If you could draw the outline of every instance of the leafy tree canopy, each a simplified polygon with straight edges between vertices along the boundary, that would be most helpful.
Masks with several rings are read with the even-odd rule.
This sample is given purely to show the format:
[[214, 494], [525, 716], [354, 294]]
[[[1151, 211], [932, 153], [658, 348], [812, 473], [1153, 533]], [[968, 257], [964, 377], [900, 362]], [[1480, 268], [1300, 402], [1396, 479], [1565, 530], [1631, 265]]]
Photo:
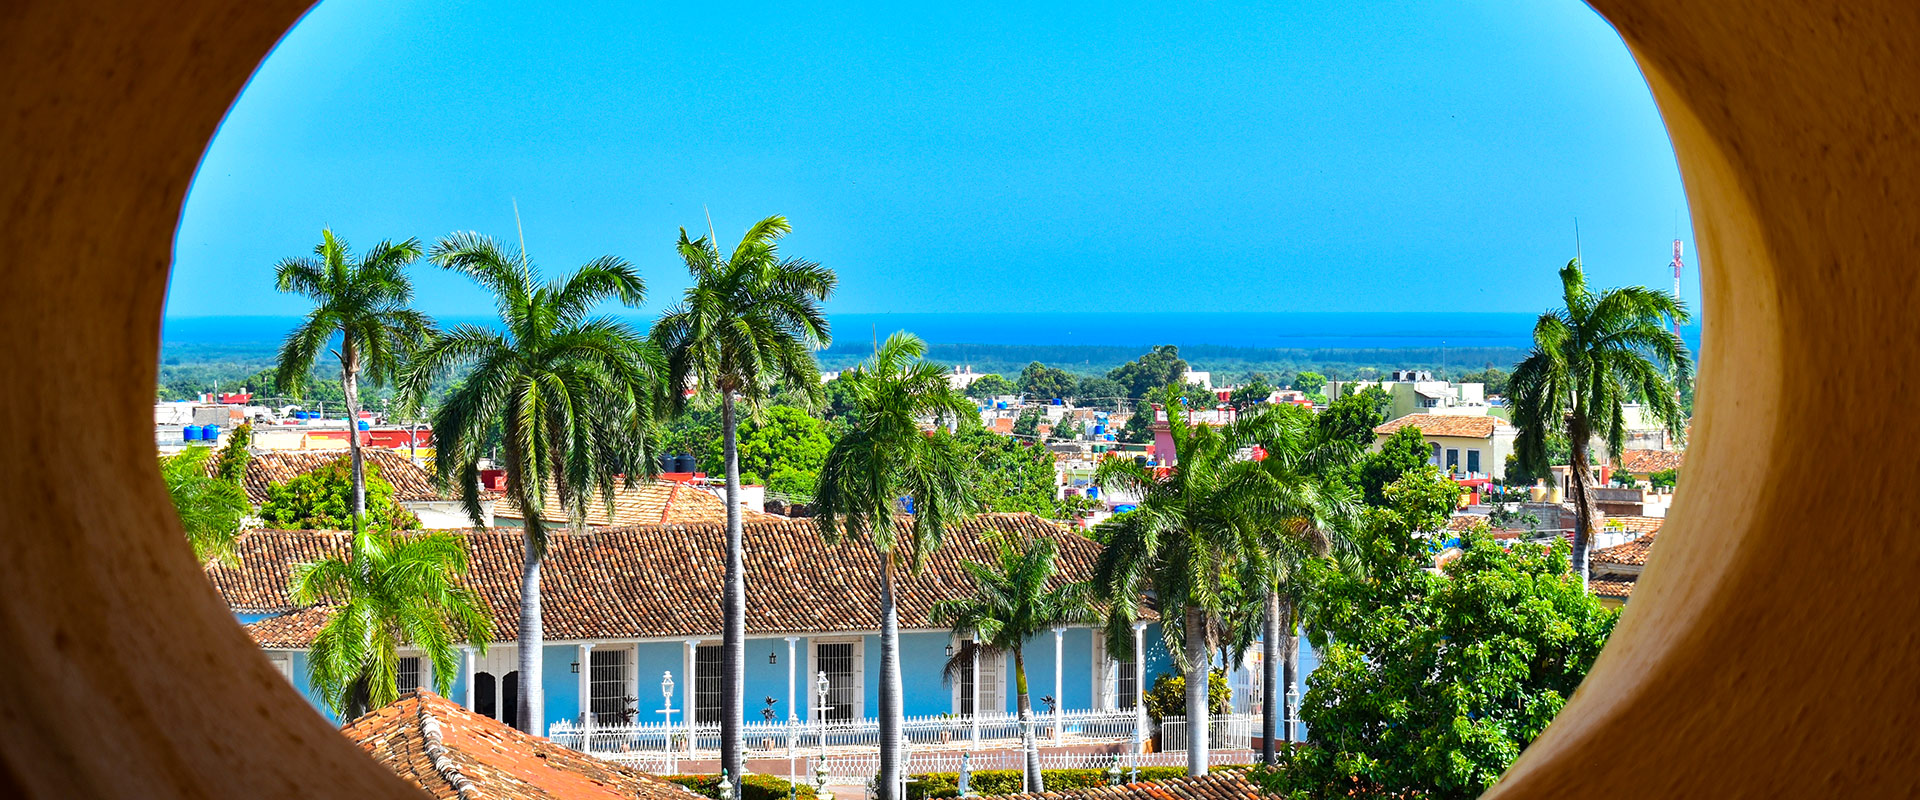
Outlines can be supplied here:
[[992, 397], [1017, 394], [1020, 390], [1013, 382], [998, 374], [986, 374], [974, 380], [966, 390], [966, 396], [978, 399], [984, 399]]
[[1153, 409], [1149, 404], [1142, 403], [1137, 406], [1135, 411], [1117, 433], [1116, 440], [1120, 442], [1131, 443], [1150, 443], [1153, 439], [1151, 425], [1154, 415]]
[[1348, 442], [1360, 447], [1370, 447], [1375, 438], [1373, 429], [1386, 421], [1386, 411], [1391, 401], [1386, 392], [1376, 385], [1359, 392], [1351, 393], [1333, 401], [1316, 417], [1321, 437], [1324, 441]]
[[788, 479], [805, 478], [800, 482], [811, 487], [831, 445], [827, 424], [792, 406], [776, 405], [765, 408], [759, 420], [749, 419], [745, 421], [738, 436], [739, 457], [743, 483], [770, 483], [772, 476], [783, 471], [799, 474]]
[[1432, 450], [1417, 428], [1406, 426], [1396, 431], [1384, 441], [1378, 451], [1368, 453], [1357, 465], [1355, 477], [1355, 489], [1361, 493], [1366, 503], [1373, 506], [1385, 506], [1388, 502], [1386, 488], [1410, 472], [1419, 472], [1429, 465]]
[[1047, 366], [1036, 361], [1028, 364], [1022, 371], [1019, 381], [1019, 391], [1030, 399], [1041, 400], [1049, 400], [1071, 396], [1074, 390], [1076, 382], [1074, 376], [1062, 369]]
[[1463, 373], [1455, 381], [1461, 383], [1484, 383], [1485, 393], [1489, 395], [1506, 395], [1509, 386], [1510, 376], [1509, 371], [1490, 365], [1480, 371]]
[[[353, 530], [351, 470], [347, 458], [343, 458], [269, 488], [269, 497], [259, 513], [268, 526], [283, 529], [321, 530]], [[368, 460], [365, 465], [367, 512], [370, 523], [392, 529], [411, 529], [420, 527], [419, 519], [393, 499], [394, 488], [382, 477], [377, 463]]]
[[1099, 409], [1116, 410], [1121, 406], [1122, 400], [1128, 396], [1127, 389], [1114, 379], [1105, 377], [1084, 377], [1079, 380], [1075, 387], [1072, 395], [1076, 404], [1082, 407]]
[[1029, 408], [1022, 411], [1016, 419], [1012, 428], [1012, 433], [1018, 437], [1038, 437], [1038, 427], [1044, 420], [1045, 416], [1043, 412], [1036, 408]]
[[1230, 394], [1228, 403], [1236, 410], [1244, 412], [1265, 401], [1273, 394], [1274, 387], [1267, 383], [1263, 376], [1255, 374], [1248, 382], [1237, 388]]
[[1327, 377], [1317, 372], [1309, 371], [1303, 371], [1296, 374], [1290, 382], [1290, 387], [1309, 395], [1319, 393], [1324, 387], [1328, 381]]
[[1472, 798], [1483, 793], [1562, 708], [1595, 660], [1618, 616], [1587, 594], [1569, 567], [1567, 545], [1557, 539], [1551, 548], [1522, 544], [1506, 551], [1481, 528], [1463, 535], [1464, 554], [1436, 574], [1429, 571], [1436, 543], [1417, 534], [1443, 525], [1460, 490], [1434, 469], [1406, 474], [1386, 490], [1389, 506], [1371, 510], [1355, 543], [1354, 557], [1365, 564], [1364, 578], [1327, 568], [1313, 613], [1322, 664], [1310, 675], [1301, 715], [1313, 733], [1313, 746], [1294, 749], [1277, 769], [1256, 771], [1255, 779], [1271, 792], [1289, 797]]
[[1137, 359], [1117, 367], [1108, 373], [1108, 377], [1124, 387], [1129, 397], [1139, 399], [1147, 397], [1162, 387], [1182, 380], [1188, 368], [1188, 363], [1180, 357], [1178, 347], [1174, 345], [1157, 345]]
[[[1155, 679], [1144, 700], [1148, 715], [1155, 723], [1169, 716], [1184, 717], [1186, 713], [1185, 702], [1185, 676], [1177, 673], [1163, 673]], [[1223, 670], [1215, 669], [1209, 671], [1208, 690], [1208, 703], [1211, 713], [1218, 714], [1229, 713], [1232, 693]]]
[[239, 534], [242, 521], [252, 509], [238, 480], [230, 480], [220, 475], [217, 466], [210, 470], [209, 461], [214, 458], [212, 449], [205, 447], [190, 447], [177, 454], [160, 458], [160, 471], [172, 502], [197, 559], [202, 562], [231, 559], [233, 545]]
[[1055, 495], [1055, 474], [1052, 456], [1045, 448], [975, 427], [958, 433], [956, 442], [973, 469], [972, 478], [984, 510], [996, 512], [1031, 512], [1050, 517], [1062, 516]]

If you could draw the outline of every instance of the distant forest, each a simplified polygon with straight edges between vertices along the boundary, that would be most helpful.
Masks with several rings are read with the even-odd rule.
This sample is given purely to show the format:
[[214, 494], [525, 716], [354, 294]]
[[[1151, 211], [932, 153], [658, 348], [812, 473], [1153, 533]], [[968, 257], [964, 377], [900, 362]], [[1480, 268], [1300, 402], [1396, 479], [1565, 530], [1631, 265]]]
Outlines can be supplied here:
[[[1313, 371], [1335, 380], [1373, 377], [1393, 369], [1426, 369], [1439, 378], [1453, 378], [1494, 366], [1507, 371], [1525, 355], [1524, 349], [1509, 347], [1335, 349], [1252, 348], [1209, 345], [1182, 346], [1178, 353], [1195, 370], [1211, 372], [1215, 385], [1239, 383], [1256, 373], [1283, 382], [1300, 371]], [[163, 400], [187, 399], [216, 388], [230, 392], [249, 380], [260, 382], [277, 357], [274, 343], [163, 344], [156, 397]], [[947, 365], [969, 365], [975, 373], [996, 373], [1015, 380], [1027, 364], [1035, 361], [1082, 376], [1099, 376], [1139, 356], [1150, 348], [1129, 346], [965, 344], [934, 344], [929, 345], [929, 359]], [[835, 371], [857, 364], [872, 349], [867, 343], [846, 343], [818, 354], [822, 370]], [[317, 365], [313, 399], [338, 401], [337, 364]], [[369, 407], [377, 408], [384, 391], [366, 390], [371, 400]], [[270, 387], [252, 386], [256, 392], [270, 393]]]

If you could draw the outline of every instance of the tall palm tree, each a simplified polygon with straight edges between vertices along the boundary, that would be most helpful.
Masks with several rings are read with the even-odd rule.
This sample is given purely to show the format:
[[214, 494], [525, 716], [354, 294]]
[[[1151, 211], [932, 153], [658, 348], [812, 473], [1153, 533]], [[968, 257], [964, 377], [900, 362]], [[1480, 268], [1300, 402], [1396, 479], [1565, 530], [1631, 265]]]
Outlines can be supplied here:
[[1131, 627], [1142, 611], [1141, 598], [1151, 597], [1157, 605], [1167, 646], [1186, 677], [1189, 775], [1207, 774], [1209, 712], [1207, 690], [1210, 655], [1223, 642], [1242, 576], [1256, 572], [1267, 553], [1271, 527], [1261, 515], [1270, 510], [1270, 479], [1261, 463], [1241, 456], [1241, 449], [1256, 442], [1255, 431], [1269, 422], [1260, 417], [1242, 418], [1223, 427], [1188, 423], [1180, 405], [1180, 386], [1165, 390], [1165, 412], [1178, 463], [1163, 476], [1128, 459], [1108, 458], [1098, 468], [1095, 481], [1108, 491], [1128, 493], [1140, 498], [1135, 510], [1103, 521], [1094, 535], [1107, 544], [1096, 564], [1094, 580], [1100, 599], [1109, 604], [1108, 644], [1113, 653], [1131, 651]]
[[1284, 721], [1294, 716], [1286, 691], [1298, 681], [1298, 629], [1303, 605], [1311, 601], [1306, 561], [1326, 556], [1337, 549], [1345, 554], [1345, 534], [1356, 522], [1359, 504], [1350, 485], [1337, 478], [1359, 454], [1351, 442], [1321, 437], [1313, 416], [1295, 406], [1267, 406], [1247, 421], [1263, 453], [1261, 464], [1264, 481], [1251, 500], [1258, 526], [1265, 532], [1263, 557], [1245, 561], [1251, 571], [1241, 584], [1255, 588], [1250, 595], [1258, 597], [1264, 692], [1262, 700], [1263, 762], [1276, 763], [1276, 741], [1293, 741], [1294, 729]]
[[[744, 773], [744, 680], [745, 577], [737, 442], [738, 406], [743, 404], [755, 418], [778, 385], [813, 402], [821, 396], [814, 350], [830, 344], [829, 324], [818, 306], [836, 287], [835, 273], [811, 261], [779, 258], [778, 241], [791, 230], [784, 217], [771, 216], [751, 226], [730, 256], [723, 259], [716, 243], [707, 237], [691, 241], [683, 227], [676, 248], [694, 281], [680, 302], [655, 323], [651, 339], [668, 360], [668, 386], [696, 388], [717, 398], [720, 407], [727, 502], [727, 533], [723, 604], [722, 768], [737, 782]], [[685, 410], [686, 392], [671, 392], [676, 412]]]
[[1018, 710], [1022, 730], [1027, 792], [1044, 792], [1022, 648], [1026, 642], [1056, 627], [1092, 623], [1099, 617], [1091, 602], [1090, 584], [1082, 582], [1056, 584], [1058, 543], [1053, 539], [1035, 536], [1021, 550], [1003, 541], [997, 565], [969, 563], [963, 565], [978, 585], [972, 597], [940, 601], [929, 611], [932, 623], [950, 627], [955, 634], [968, 639], [949, 661], [945, 670], [950, 677], [974, 663], [975, 655], [1013, 654]]
[[1576, 515], [1572, 560], [1585, 585], [1593, 524], [1598, 515], [1589, 455], [1591, 441], [1602, 438], [1610, 460], [1618, 457], [1625, 445], [1625, 404], [1636, 401], [1677, 439], [1683, 436], [1686, 421], [1675, 384], [1690, 380], [1693, 365], [1685, 343], [1666, 323], [1683, 324], [1691, 319], [1686, 307], [1672, 294], [1637, 286], [1595, 291], [1588, 288], [1580, 261], [1574, 258], [1560, 271], [1565, 308], [1542, 314], [1535, 325], [1532, 351], [1516, 368], [1510, 380], [1514, 423], [1519, 428], [1515, 450], [1522, 467], [1538, 475], [1549, 471], [1548, 447], [1552, 436], [1564, 436], [1570, 448], [1570, 483]]
[[517, 718], [525, 731], [543, 735], [542, 650], [544, 642], [540, 603], [540, 569], [551, 533], [544, 514], [549, 490], [557, 497], [575, 530], [581, 529], [590, 498], [597, 495], [610, 506], [618, 478], [624, 475], [628, 486], [656, 473], [648, 451], [651, 423], [660, 404], [662, 359], [642, 335], [613, 319], [588, 317], [596, 305], [610, 297], [632, 307], [644, 301], [644, 283], [628, 262], [609, 256], [594, 259], [564, 279], [542, 284], [523, 253], [509, 253], [492, 239], [472, 233], [455, 233], [435, 243], [429, 258], [441, 267], [467, 275], [494, 294], [500, 318], [498, 329], [466, 324], [451, 329], [421, 349], [405, 379], [403, 396], [408, 405], [417, 405], [434, 379], [461, 365], [472, 368], [432, 413], [436, 476], [443, 485], [458, 486], [465, 507], [477, 527], [483, 518], [478, 495], [479, 460], [488, 455], [490, 436], [498, 427], [508, 497], [523, 510], [525, 536], [517, 642], [521, 691]]
[[292, 599], [302, 605], [327, 604], [332, 615], [315, 637], [309, 660], [311, 685], [343, 720], [355, 718], [396, 700], [400, 645], [409, 643], [420, 648], [431, 663], [435, 692], [447, 694], [459, 669], [458, 643], [470, 642], [484, 652], [493, 630], [482, 598], [462, 583], [468, 556], [461, 537], [445, 532], [400, 536], [379, 525], [368, 525], [353, 534], [348, 555], [294, 566], [290, 584]]
[[309, 297], [316, 306], [285, 339], [279, 352], [276, 373], [277, 391], [291, 395], [301, 394], [318, 355], [337, 334], [341, 341], [333, 352], [341, 367], [341, 382], [347, 409], [353, 488], [353, 512], [357, 520], [365, 516], [364, 458], [358, 430], [359, 382], [363, 375], [376, 388], [399, 376], [410, 353], [434, 333], [429, 317], [409, 307], [413, 289], [404, 269], [422, 255], [419, 241], [410, 238], [397, 244], [384, 240], [357, 259], [346, 242], [328, 230], [322, 231], [322, 240], [314, 249], [314, 257], [286, 258], [275, 267], [277, 290]]
[[[926, 344], [909, 333], [893, 333], [866, 362], [841, 374], [854, 398], [848, 427], [831, 448], [819, 473], [815, 507], [822, 535], [831, 544], [852, 536], [871, 543], [881, 557], [881, 673], [879, 692], [881, 740], [879, 798], [896, 800], [901, 787], [903, 710], [896, 596], [897, 568], [903, 556], [909, 569], [917, 572], [941, 542], [947, 527], [980, 507], [975, 482], [969, 479], [968, 461], [949, 434], [939, 429], [976, 412], [973, 403], [949, 387], [944, 368], [923, 360]], [[911, 503], [910, 515], [901, 515], [903, 498]], [[930, 423], [935, 430], [926, 433], [922, 423]]]

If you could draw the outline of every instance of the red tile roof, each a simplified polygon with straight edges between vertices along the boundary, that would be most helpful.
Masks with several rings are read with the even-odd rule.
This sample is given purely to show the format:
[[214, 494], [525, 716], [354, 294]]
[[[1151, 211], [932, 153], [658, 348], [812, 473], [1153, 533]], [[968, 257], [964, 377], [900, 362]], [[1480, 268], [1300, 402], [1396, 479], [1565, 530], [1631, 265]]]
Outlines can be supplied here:
[[1635, 585], [1635, 580], [1611, 580], [1589, 579], [1589, 592], [1597, 596], [1625, 600], [1629, 599]]
[[466, 710], [426, 690], [409, 690], [394, 703], [360, 717], [343, 727], [341, 732], [388, 769], [437, 800], [474, 800], [481, 798], [511, 800], [700, 800], [701, 796], [657, 777], [587, 756]]
[[1242, 770], [1224, 768], [1196, 778], [1187, 777], [1114, 786], [1103, 786], [1059, 792], [996, 795], [995, 800], [1255, 800], [1269, 796], [1247, 780]]
[[[350, 456], [347, 450], [271, 450], [251, 455], [242, 485], [254, 505], [265, 504], [271, 486], [287, 482], [298, 476], [343, 460]], [[391, 449], [371, 447], [362, 449], [366, 461], [377, 466], [381, 478], [394, 485], [394, 499], [403, 502], [451, 499], [453, 495], [442, 494], [434, 485], [432, 473], [413, 463], [406, 453]], [[499, 492], [483, 492], [482, 497], [489, 499], [497, 497]]]
[[[588, 534], [555, 534], [542, 573], [542, 609], [546, 636], [556, 641], [718, 635], [721, 626], [724, 525], [704, 524], [592, 529]], [[747, 628], [751, 634], [878, 630], [878, 554], [868, 545], [852, 541], [833, 546], [822, 543], [814, 520], [776, 520], [745, 525], [747, 564]], [[1100, 545], [1032, 514], [984, 514], [953, 528], [920, 575], [903, 575], [899, 589], [900, 626], [910, 629], [933, 629], [928, 615], [934, 602], [973, 591], [975, 583], [962, 565], [994, 558], [997, 537], [1050, 536], [1060, 543], [1060, 581], [1089, 579]], [[236, 564], [209, 563], [205, 572], [231, 608], [243, 613], [296, 611], [286, 591], [293, 564], [344, 554], [350, 533], [317, 531], [250, 531], [236, 543]], [[469, 583], [489, 604], [498, 642], [516, 638], [523, 536], [516, 530], [459, 531], [469, 550]], [[311, 612], [290, 620], [250, 625], [257, 639], [270, 646], [304, 648], [325, 617]]]
[[1374, 433], [1380, 436], [1390, 435], [1402, 427], [1413, 426], [1426, 436], [1474, 438], [1491, 438], [1498, 429], [1505, 428], [1512, 429], [1511, 425], [1496, 417], [1487, 416], [1418, 414], [1412, 414], [1385, 423], [1375, 428]]
[[1677, 469], [1681, 467], [1684, 457], [1684, 451], [1646, 450], [1624, 450], [1619, 460], [1622, 471], [1638, 475]]
[[1590, 560], [1597, 565], [1645, 566], [1658, 533], [1655, 530], [1631, 541], [1610, 547], [1596, 550], [1591, 553]]
[[[615, 492], [612, 515], [608, 514], [607, 504], [597, 498], [590, 502], [586, 524], [596, 526], [726, 523], [726, 504], [723, 492], [675, 481], [653, 481], [630, 488], [620, 488]], [[568, 520], [555, 491], [549, 491], [543, 502], [543, 518], [549, 522], [565, 524]], [[511, 498], [503, 498], [495, 509], [495, 516], [516, 520], [524, 519], [524, 514]], [[743, 509], [743, 521], [764, 521], [779, 518], [775, 515]]]
[[244, 626], [247, 631], [263, 649], [304, 649], [312, 643], [322, 627], [333, 617], [332, 610], [326, 607], [314, 607], [266, 618]]

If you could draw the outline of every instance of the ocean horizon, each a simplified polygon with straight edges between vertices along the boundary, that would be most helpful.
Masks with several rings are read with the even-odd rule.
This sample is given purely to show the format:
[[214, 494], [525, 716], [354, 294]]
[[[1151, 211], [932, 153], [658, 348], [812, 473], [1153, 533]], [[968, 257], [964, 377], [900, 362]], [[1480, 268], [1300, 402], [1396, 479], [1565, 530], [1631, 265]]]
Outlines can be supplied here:
[[[1147, 347], [1162, 344], [1257, 348], [1360, 349], [1529, 347], [1536, 314], [1500, 312], [1088, 312], [1042, 313], [956, 312], [949, 313], [829, 314], [836, 346], [832, 350], [862, 346], [896, 331], [908, 330], [932, 344], [951, 344]], [[301, 318], [296, 316], [205, 316], [166, 318], [163, 323], [163, 345], [277, 343]], [[492, 316], [449, 315], [438, 318], [442, 324], [493, 324]], [[1696, 353], [1699, 346], [1699, 323], [1683, 327], [1682, 336]], [[617, 317], [642, 325], [651, 322], [650, 316], [615, 313]]]

